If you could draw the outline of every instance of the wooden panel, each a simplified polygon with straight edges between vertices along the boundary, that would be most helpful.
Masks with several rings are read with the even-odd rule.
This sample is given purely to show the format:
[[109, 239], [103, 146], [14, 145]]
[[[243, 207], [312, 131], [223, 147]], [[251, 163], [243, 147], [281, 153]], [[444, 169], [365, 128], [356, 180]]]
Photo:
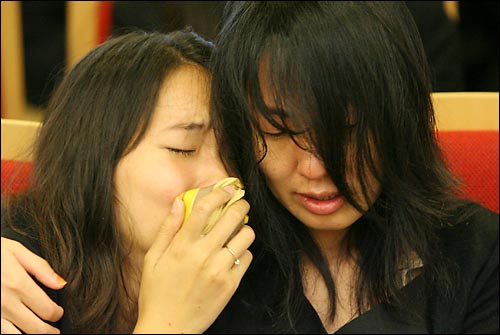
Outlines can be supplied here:
[[499, 92], [440, 92], [438, 93], [432, 93], [432, 98], [436, 114], [437, 124], [438, 130], [499, 130]]
[[458, 3], [458, 1], [443, 1], [443, 7], [445, 12], [449, 19], [453, 21], [458, 22], [460, 18], [459, 8]]
[[98, 34], [99, 28], [98, 24], [99, 18], [100, 1], [66, 1], [67, 29], [66, 35], [67, 41], [67, 56], [66, 64], [68, 68], [72, 67], [77, 61], [92, 49], [98, 45], [99, 33]]
[[2, 118], [11, 118], [15, 119], [23, 118], [25, 113], [26, 103], [24, 76], [24, 61], [22, 40], [21, 9], [20, 1], [1, 1], [1, 85], [2, 89], [1, 96], [1, 112]]
[[31, 153], [32, 145], [36, 138], [41, 123], [34, 121], [7, 119], [1, 118], [1, 158], [4, 159], [26, 161], [31, 161], [32, 157], [32, 151]]

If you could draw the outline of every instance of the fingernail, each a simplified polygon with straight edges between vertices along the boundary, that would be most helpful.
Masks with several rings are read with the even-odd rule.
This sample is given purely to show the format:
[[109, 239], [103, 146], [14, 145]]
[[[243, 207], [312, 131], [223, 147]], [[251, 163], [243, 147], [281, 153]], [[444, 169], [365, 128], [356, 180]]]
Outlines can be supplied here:
[[55, 280], [56, 280], [59, 285], [63, 285], [63, 286], [67, 284], [67, 281], [60, 276], [56, 273], [54, 271], [53, 276]]
[[225, 191], [226, 190], [230, 195], [233, 195], [235, 191], [235, 188], [231, 185], [227, 185], [229, 186], [225, 186], [223, 187]]

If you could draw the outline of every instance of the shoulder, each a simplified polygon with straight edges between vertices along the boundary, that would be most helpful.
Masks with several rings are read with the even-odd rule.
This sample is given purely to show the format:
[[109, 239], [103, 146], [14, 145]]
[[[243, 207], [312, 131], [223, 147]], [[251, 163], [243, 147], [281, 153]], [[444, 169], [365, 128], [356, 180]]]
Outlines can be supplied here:
[[26, 211], [23, 203], [19, 203], [6, 209], [2, 205], [1, 222], [1, 234], [2, 236], [19, 242], [36, 254], [41, 255], [41, 250], [38, 235], [35, 230], [32, 221]]
[[435, 291], [429, 298], [433, 307], [432, 314], [434, 333], [498, 333], [499, 252], [499, 215], [483, 207], [477, 206], [472, 212], [460, 210], [455, 213], [450, 221], [450, 225], [443, 228], [439, 231], [439, 236], [443, 255], [458, 273], [454, 271], [453, 292], [451, 301], [441, 290]]
[[[2, 207], [1, 220], [1, 236], [19, 242], [25, 247], [35, 254], [43, 258], [45, 258], [41, 247], [38, 235], [34, 226], [33, 220], [26, 210], [23, 203], [20, 203], [9, 208]], [[52, 300], [66, 310], [67, 304], [65, 300], [62, 297], [61, 291], [56, 291], [45, 286], [37, 280], [34, 276], [33, 279]], [[69, 317], [65, 314], [58, 322], [48, 322], [53, 326], [57, 328], [62, 332], [66, 332], [73, 329]], [[31, 257], [28, 262], [33, 261]]]
[[475, 259], [489, 257], [498, 248], [499, 238], [499, 214], [478, 205], [468, 217], [463, 217], [463, 213], [457, 212], [453, 218], [450, 226], [442, 229], [440, 232], [440, 236], [446, 251], [452, 255], [455, 254], [462, 256], [470, 255], [470, 257], [465, 257]]
[[456, 222], [452, 226], [441, 229], [440, 235], [444, 256], [453, 261], [457, 266], [465, 286], [461, 288], [465, 291], [477, 292], [483, 290], [490, 290], [498, 286], [499, 252], [499, 215], [483, 207], [477, 207], [467, 218], [463, 217], [460, 212], [456, 214]]

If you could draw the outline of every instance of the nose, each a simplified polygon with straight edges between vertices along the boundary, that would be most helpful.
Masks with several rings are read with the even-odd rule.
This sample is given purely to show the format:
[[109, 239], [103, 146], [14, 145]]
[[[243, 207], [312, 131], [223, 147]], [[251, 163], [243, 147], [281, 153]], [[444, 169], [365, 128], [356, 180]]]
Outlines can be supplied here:
[[224, 166], [217, 150], [210, 150], [203, 158], [199, 164], [198, 172], [199, 176], [198, 180], [199, 182], [199, 187], [203, 187], [215, 184], [222, 179], [228, 177], [229, 175]]
[[298, 160], [297, 167], [299, 174], [309, 179], [319, 179], [324, 178], [327, 174], [323, 161], [314, 154], [313, 152], [300, 149], [300, 153], [298, 155]]

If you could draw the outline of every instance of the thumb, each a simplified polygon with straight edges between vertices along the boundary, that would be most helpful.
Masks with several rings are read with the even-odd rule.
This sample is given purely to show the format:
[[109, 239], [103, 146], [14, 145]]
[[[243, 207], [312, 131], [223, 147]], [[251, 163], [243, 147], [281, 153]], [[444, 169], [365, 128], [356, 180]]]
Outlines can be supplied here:
[[161, 256], [165, 251], [170, 244], [172, 240], [182, 224], [184, 217], [184, 203], [179, 198], [175, 198], [175, 199], [172, 205], [171, 210], [167, 217], [161, 225], [158, 232], [157, 236], [155, 239], [148, 252], [153, 258], [157, 258]]

